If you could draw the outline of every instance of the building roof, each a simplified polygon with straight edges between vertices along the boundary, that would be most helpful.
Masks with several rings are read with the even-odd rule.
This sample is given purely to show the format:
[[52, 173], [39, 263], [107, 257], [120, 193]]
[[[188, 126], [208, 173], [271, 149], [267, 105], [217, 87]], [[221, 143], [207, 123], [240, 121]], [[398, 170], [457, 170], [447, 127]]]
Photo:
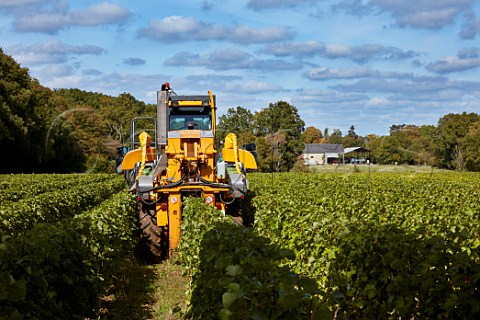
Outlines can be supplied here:
[[305, 144], [305, 147], [303, 151], [304, 154], [322, 154], [326, 153], [331, 154], [343, 154], [344, 152], [343, 144]]
[[349, 147], [344, 149], [344, 154], [347, 154], [351, 152], [357, 152], [368, 153], [371, 151], [367, 149], [362, 147]]

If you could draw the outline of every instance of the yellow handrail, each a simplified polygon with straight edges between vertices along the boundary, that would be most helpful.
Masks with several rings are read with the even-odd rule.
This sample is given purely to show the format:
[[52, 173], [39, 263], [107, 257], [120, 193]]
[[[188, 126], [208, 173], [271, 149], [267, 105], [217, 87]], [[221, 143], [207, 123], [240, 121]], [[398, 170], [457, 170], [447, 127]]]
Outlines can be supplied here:
[[151, 142], [151, 137], [145, 132], [141, 132], [139, 136], [140, 146], [142, 150], [142, 154], [141, 163], [138, 175], [137, 174], [136, 180], [138, 180], [139, 176], [143, 175], [143, 173], [147, 156], [147, 147], [150, 146]]
[[244, 174], [240, 168], [239, 163], [239, 158], [237, 142], [237, 138], [235, 134], [234, 133], [230, 133], [225, 137], [225, 141], [224, 148], [229, 149], [233, 149], [234, 153], [235, 163], [236, 170], [238, 174], [242, 174], [242, 177], [246, 178]]

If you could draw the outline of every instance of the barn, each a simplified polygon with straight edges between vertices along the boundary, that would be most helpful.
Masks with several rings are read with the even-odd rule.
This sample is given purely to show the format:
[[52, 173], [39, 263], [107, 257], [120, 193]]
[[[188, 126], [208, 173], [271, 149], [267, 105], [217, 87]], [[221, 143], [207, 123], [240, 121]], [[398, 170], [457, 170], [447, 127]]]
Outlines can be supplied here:
[[333, 164], [338, 163], [342, 160], [344, 152], [343, 144], [306, 144], [302, 153], [304, 161], [306, 165], [329, 164]]
[[332, 164], [345, 164], [349, 163], [354, 164], [361, 164], [368, 163], [368, 159], [370, 159], [370, 150], [360, 147], [354, 147], [344, 148], [342, 144], [306, 144], [302, 153], [305, 165]]

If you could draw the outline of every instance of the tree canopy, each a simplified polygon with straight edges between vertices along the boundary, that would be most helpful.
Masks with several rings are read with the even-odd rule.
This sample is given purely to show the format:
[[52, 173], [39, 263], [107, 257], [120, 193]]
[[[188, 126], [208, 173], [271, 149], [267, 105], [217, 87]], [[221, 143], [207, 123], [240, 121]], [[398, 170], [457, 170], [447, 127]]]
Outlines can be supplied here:
[[[8, 155], [0, 157], [0, 172], [82, 172], [89, 169], [88, 164], [99, 167], [109, 162], [115, 154], [116, 147], [129, 140], [130, 120], [137, 115], [155, 114], [154, 106], [148, 106], [126, 93], [116, 97], [74, 89], [51, 90], [40, 85], [38, 81], [30, 77], [27, 69], [22, 67], [0, 49], [0, 149], [8, 151]], [[89, 158], [96, 159], [92, 162]]]
[[57, 112], [55, 103], [54, 94], [51, 90], [41, 86], [37, 80], [31, 78], [27, 69], [22, 67], [0, 49], [0, 145], [3, 155], [0, 159], [0, 172], [7, 172], [67, 172], [82, 165], [83, 158], [78, 146], [77, 139], [70, 125], [62, 121], [57, 121], [55, 126], [53, 126]]
[[238, 144], [242, 146], [254, 142], [255, 138], [252, 124], [254, 119], [254, 117], [250, 110], [244, 108], [240, 106], [234, 108], [229, 108], [226, 114], [222, 115], [219, 119], [217, 127], [217, 140], [223, 141], [226, 135], [231, 132], [237, 134]]
[[308, 144], [317, 143], [324, 143], [325, 141], [321, 130], [313, 126], [310, 126], [305, 129], [304, 133], [303, 138], [304, 143]]
[[[51, 90], [43, 86], [29, 75], [28, 69], [23, 68], [0, 49], [0, 147], [3, 153], [0, 159], [0, 172], [6, 173], [23, 172], [77, 172], [113, 169], [112, 160], [115, 155], [116, 147], [130, 144], [130, 119], [142, 116], [155, 116], [155, 105], [145, 104], [128, 93], [122, 93], [117, 97], [75, 89], [65, 89]], [[256, 143], [260, 171], [288, 171], [302, 163], [300, 156], [306, 143], [323, 143], [342, 144], [346, 147], [365, 147], [370, 150], [375, 163], [385, 164], [398, 163], [433, 165], [443, 168], [462, 170], [480, 171], [480, 115], [474, 113], [448, 114], [440, 118], [437, 126], [429, 125], [393, 124], [387, 136], [370, 135], [363, 137], [355, 133], [355, 126], [351, 125], [345, 136], [339, 128], [324, 128], [323, 132], [314, 126], [305, 127], [296, 107], [284, 101], [277, 101], [254, 113], [245, 107], [230, 108], [219, 119], [217, 129], [217, 141], [222, 141], [228, 132], [237, 133], [239, 146]]]
[[480, 120], [480, 115], [473, 113], [467, 113], [465, 112], [461, 114], [448, 114], [439, 119], [437, 130], [437, 135], [435, 143], [435, 153], [438, 161], [438, 165], [443, 168], [454, 169], [463, 169], [464, 150], [465, 144], [464, 142], [462, 146], [462, 141], [474, 124]]

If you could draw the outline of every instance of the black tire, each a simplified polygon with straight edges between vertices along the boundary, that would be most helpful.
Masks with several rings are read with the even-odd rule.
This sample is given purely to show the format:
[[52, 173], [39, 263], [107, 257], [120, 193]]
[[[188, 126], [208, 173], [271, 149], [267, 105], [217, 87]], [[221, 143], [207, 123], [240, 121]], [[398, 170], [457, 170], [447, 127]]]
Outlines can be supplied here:
[[227, 205], [226, 208], [226, 214], [230, 216], [231, 216], [235, 223], [239, 225], [244, 225], [243, 213], [244, 209], [244, 201], [241, 199], [234, 199], [236, 200], [232, 203]]
[[138, 252], [140, 259], [151, 263], [159, 263], [168, 255], [168, 240], [166, 228], [157, 226], [156, 215], [154, 207], [139, 203], [139, 211], [138, 209], [139, 217], [138, 222], [140, 234], [140, 238]]

